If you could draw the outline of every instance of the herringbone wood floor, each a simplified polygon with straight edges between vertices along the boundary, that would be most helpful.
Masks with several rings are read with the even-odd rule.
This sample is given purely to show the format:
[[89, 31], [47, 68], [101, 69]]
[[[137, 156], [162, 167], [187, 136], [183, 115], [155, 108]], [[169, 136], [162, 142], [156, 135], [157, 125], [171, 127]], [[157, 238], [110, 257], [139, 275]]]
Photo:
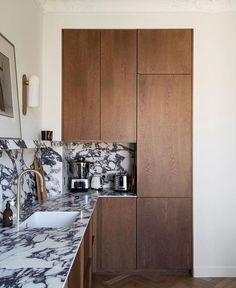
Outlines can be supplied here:
[[103, 288], [101, 287], [110, 288], [171, 288], [236, 288], [236, 278], [195, 278], [180, 276], [168, 276], [134, 275], [121, 275], [117, 276], [111, 275], [106, 275], [94, 274], [93, 277], [93, 284], [92, 288]]

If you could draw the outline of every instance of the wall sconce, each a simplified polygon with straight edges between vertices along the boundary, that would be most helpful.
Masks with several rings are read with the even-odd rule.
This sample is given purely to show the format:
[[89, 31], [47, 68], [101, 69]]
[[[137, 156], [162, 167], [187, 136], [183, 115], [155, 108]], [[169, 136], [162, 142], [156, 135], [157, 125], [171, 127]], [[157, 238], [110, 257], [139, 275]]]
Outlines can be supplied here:
[[[27, 111], [27, 107], [39, 107], [39, 80], [38, 76], [33, 75], [27, 79], [27, 76], [24, 74], [22, 78], [22, 109], [23, 115], [26, 115]], [[27, 86], [29, 86], [28, 88], [27, 90]]]

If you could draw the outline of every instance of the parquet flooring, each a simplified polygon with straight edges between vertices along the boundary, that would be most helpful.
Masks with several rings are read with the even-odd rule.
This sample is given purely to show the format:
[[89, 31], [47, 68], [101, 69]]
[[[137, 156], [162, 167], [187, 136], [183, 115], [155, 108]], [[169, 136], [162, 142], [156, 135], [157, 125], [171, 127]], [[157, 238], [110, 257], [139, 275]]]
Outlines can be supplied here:
[[93, 284], [92, 288], [154, 288], [236, 288], [236, 278], [194, 278], [182, 276], [164, 276], [142, 275], [118, 275], [116, 276], [112, 275], [94, 274], [93, 277]]

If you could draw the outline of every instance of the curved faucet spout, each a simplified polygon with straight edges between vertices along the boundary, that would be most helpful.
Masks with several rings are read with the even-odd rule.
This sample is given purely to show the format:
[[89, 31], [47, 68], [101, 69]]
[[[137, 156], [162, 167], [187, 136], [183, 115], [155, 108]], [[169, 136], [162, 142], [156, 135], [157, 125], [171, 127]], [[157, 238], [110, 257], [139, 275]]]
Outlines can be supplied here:
[[17, 226], [19, 229], [20, 215], [20, 199], [21, 193], [20, 195], [21, 189], [21, 180], [24, 175], [28, 173], [34, 173], [39, 176], [40, 182], [41, 192], [43, 192], [43, 188], [44, 188], [43, 184], [44, 184], [43, 178], [40, 172], [36, 170], [32, 169], [27, 169], [20, 173], [17, 179], [17, 196], [16, 194], [17, 200], [16, 198], [17, 206]]

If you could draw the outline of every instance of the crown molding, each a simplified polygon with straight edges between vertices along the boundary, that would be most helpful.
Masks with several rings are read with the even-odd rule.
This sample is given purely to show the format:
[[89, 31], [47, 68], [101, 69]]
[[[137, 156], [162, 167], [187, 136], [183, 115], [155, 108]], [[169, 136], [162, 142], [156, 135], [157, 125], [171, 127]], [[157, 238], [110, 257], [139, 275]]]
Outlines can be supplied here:
[[134, 13], [143, 13], [150, 12], [154, 13], [163, 12], [208, 12], [212, 13], [229, 12], [236, 12], [236, 0], [35, 0], [39, 6], [40, 6], [44, 13], [57, 13], [62, 14], [73, 13], [93, 13], [97, 12], [104, 13], [110, 12], [119, 13], [129, 12]]

